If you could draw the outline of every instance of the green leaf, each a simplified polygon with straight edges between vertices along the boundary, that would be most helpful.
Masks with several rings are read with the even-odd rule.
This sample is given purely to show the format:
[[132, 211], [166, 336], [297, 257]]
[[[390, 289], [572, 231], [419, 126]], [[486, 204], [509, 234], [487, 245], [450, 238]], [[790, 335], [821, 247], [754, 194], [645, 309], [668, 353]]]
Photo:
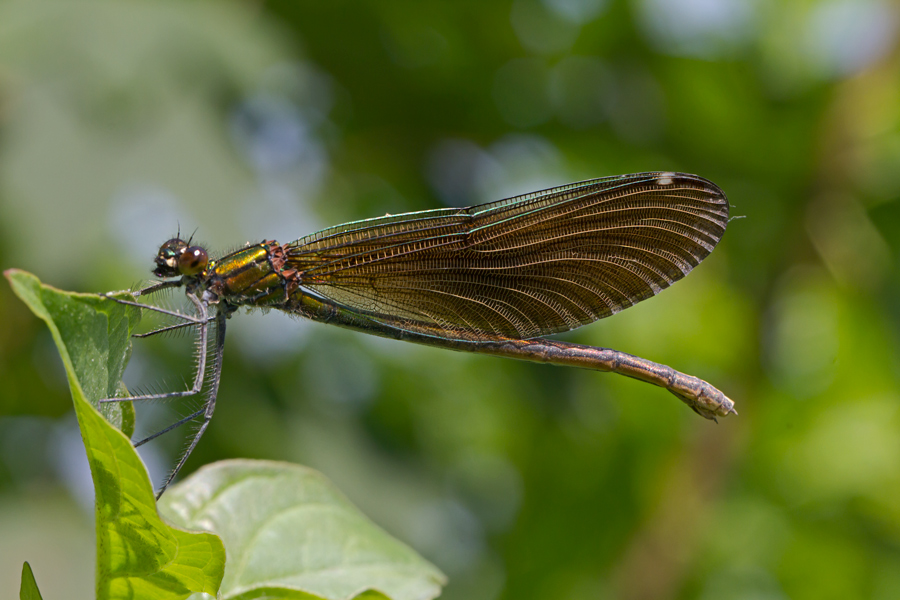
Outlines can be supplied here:
[[[271, 588], [266, 587], [255, 589], [237, 596], [229, 597], [229, 600], [324, 600], [322, 596], [307, 593], [302, 591], [283, 588]], [[390, 600], [392, 599], [375, 590], [368, 590], [358, 595], [354, 596], [352, 600]]]
[[331, 483], [319, 472], [292, 464], [264, 461], [234, 460], [216, 463], [203, 468], [183, 482], [171, 488], [160, 502], [160, 509], [169, 520], [187, 528], [213, 531], [223, 538], [228, 556], [228, 565], [220, 592], [221, 598], [247, 600], [264, 598], [348, 600], [357, 597], [372, 600], [386, 597], [396, 600], [437, 598], [446, 579], [438, 569], [372, 523]]
[[39, 591], [31, 568], [27, 561], [23, 563], [20, 591], [20, 600], [42, 600], [42, 597]]
[[[94, 482], [96, 500], [97, 562], [97, 599], [120, 598], [165, 600], [186, 598], [196, 591], [215, 595], [223, 577], [225, 553], [221, 541], [212, 534], [180, 531], [164, 523], [157, 512], [151, 483], [146, 470], [128, 438], [101, 416], [96, 407], [98, 399], [116, 392], [130, 351], [130, 331], [139, 319], [138, 309], [118, 304], [95, 295], [65, 293], [40, 283], [33, 275], [17, 270], [4, 272], [15, 292], [37, 316], [47, 323], [64, 363]], [[127, 412], [118, 411], [119, 423], [129, 430]]]
[[[127, 437], [110, 425], [97, 411], [98, 399], [115, 394], [130, 351], [129, 335], [139, 319], [139, 310], [92, 295], [70, 294], [42, 285], [33, 275], [18, 271], [5, 272], [16, 294], [49, 326], [65, 366], [93, 477], [97, 497], [98, 598], [199, 598], [216, 596], [229, 599], [342, 600], [407, 600], [437, 597], [446, 578], [438, 569], [370, 522], [321, 474], [300, 466], [258, 461], [229, 461], [210, 466], [170, 490], [159, 506], [175, 523], [224, 535], [231, 565], [225, 572], [225, 550], [218, 538], [208, 533], [188, 533], [168, 526], [159, 518], [148, 475]], [[133, 424], [133, 412], [119, 411], [110, 415], [122, 425]]]
[[[323, 600], [323, 596], [308, 593], [303, 591], [279, 587], [261, 587], [233, 596], [227, 596], [228, 600]], [[384, 598], [384, 596], [379, 596], [378, 599]], [[352, 600], [357, 600], [358, 596]]]
[[379, 592], [374, 590], [368, 590], [355, 597], [353, 600], [391, 600]]
[[131, 354], [130, 332], [140, 320], [139, 310], [106, 300], [95, 294], [81, 294], [67, 293], [41, 284], [37, 278], [27, 272], [11, 269], [4, 273], [16, 294], [36, 315], [49, 325], [61, 356], [73, 395], [76, 387], [91, 404], [128, 437], [134, 432], [134, 409], [130, 402], [106, 403], [100, 406], [99, 399], [115, 396], [122, 389], [121, 376]]

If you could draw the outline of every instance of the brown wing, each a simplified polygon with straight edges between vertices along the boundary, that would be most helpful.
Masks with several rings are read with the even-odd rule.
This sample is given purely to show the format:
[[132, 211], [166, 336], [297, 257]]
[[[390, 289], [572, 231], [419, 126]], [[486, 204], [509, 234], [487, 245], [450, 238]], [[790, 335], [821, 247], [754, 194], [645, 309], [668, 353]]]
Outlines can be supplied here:
[[469, 208], [433, 210], [359, 221], [329, 228], [286, 246], [287, 261], [300, 272], [301, 286], [321, 297], [393, 327], [429, 335], [468, 340], [502, 337], [524, 339], [570, 330], [618, 312], [661, 291], [684, 276], [714, 249], [728, 225], [729, 205], [723, 192], [708, 180], [689, 174], [654, 172], [589, 180]]

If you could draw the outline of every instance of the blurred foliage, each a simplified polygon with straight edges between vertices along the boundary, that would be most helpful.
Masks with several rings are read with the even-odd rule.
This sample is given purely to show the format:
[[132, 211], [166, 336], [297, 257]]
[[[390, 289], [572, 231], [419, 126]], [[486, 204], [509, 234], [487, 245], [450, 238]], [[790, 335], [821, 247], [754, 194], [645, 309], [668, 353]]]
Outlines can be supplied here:
[[[123, 289], [148, 276], [155, 249], [180, 227], [221, 250], [267, 237], [287, 242], [329, 224], [388, 213], [482, 202], [583, 178], [647, 170], [681, 170], [709, 177], [727, 192], [737, 215], [719, 248], [684, 283], [619, 315], [565, 337], [634, 353], [707, 379], [737, 401], [740, 416], [714, 425], [699, 418], [661, 390], [623, 378], [409, 346], [299, 322], [274, 313], [232, 318], [217, 415], [185, 472], [222, 457], [269, 458], [306, 464], [325, 472], [364, 512], [436, 563], [450, 578], [445, 598], [900, 598], [900, 171], [900, 7], [885, 0], [709, 0], [517, 0], [510, 2], [243, 2], [101, 1], [75, 2], [0, 2], [0, 267], [24, 267], [57, 286], [86, 291]], [[90, 597], [76, 561], [54, 552], [54, 537], [90, 529], [72, 521], [88, 477], [60, 366], [43, 326], [0, 285], [0, 582], [16, 582], [25, 558], [39, 571], [45, 597]], [[177, 387], [190, 368], [190, 341], [177, 337], [137, 345], [126, 380], [130, 387]], [[154, 444], [145, 458], [158, 482], [182, 445], [177, 435]], [[137, 411], [139, 429], [189, 413], [192, 407], [169, 403]]]
[[20, 589], [20, 600], [42, 600], [39, 590], [35, 581], [33, 573], [28, 562], [27, 561], [23, 563], [22, 578]]

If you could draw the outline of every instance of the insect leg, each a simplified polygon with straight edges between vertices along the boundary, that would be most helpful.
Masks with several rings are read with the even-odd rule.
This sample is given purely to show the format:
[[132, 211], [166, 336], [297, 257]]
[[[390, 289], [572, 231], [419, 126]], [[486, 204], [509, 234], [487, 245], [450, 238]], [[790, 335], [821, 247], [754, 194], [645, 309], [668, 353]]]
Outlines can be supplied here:
[[184, 319], [187, 325], [197, 326], [197, 368], [193, 384], [190, 389], [184, 391], [170, 392], [158, 394], [148, 394], [132, 396], [101, 399], [100, 403], [187, 397], [195, 395], [200, 392], [205, 375], [207, 352], [208, 328], [210, 320], [206, 304], [201, 302], [193, 293], [187, 292], [186, 296], [194, 305], [198, 316], [184, 315], [180, 313], [138, 303], [114, 298], [109, 298], [119, 303], [140, 307]]
[[213, 362], [212, 366], [213, 370], [209, 389], [206, 394], [206, 399], [203, 407], [195, 413], [162, 431], [139, 443], [142, 443], [197, 417], [202, 415], [202, 420], [199, 428], [173, 470], [156, 495], [157, 500], [177, 475], [198, 443], [208, 426], [214, 413], [221, 374], [222, 361], [224, 350], [227, 311], [219, 309], [215, 318], [216, 324], [216, 338]]

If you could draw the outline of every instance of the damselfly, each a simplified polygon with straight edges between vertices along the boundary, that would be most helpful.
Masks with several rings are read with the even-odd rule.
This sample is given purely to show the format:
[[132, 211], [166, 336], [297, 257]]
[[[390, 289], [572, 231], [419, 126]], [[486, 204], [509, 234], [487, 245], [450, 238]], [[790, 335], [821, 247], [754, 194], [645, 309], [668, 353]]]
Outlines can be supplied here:
[[[180, 323], [150, 333], [186, 327], [195, 329], [198, 340], [197, 372], [190, 390], [107, 399], [103, 402], [148, 400], [199, 395], [208, 369], [213, 369], [201, 409], [135, 445], [141, 444], [186, 422], [200, 418], [199, 427], [159, 494], [171, 483], [204, 433], [213, 414], [219, 384], [227, 319], [240, 307], [278, 309], [314, 320], [381, 336], [444, 348], [618, 373], [666, 388], [704, 418], [736, 414], [731, 400], [709, 383], [660, 364], [614, 350], [542, 338], [547, 335], [570, 330], [620, 311], [654, 295], [689, 273], [712, 251], [723, 235], [729, 219], [729, 205], [723, 192], [707, 179], [682, 173], [652, 172], [588, 180], [469, 208], [447, 208], [369, 219], [332, 227], [285, 245], [265, 240], [213, 260], [203, 248], [177, 237], [164, 242], [155, 259], [154, 275], [163, 280], [133, 293], [143, 297], [168, 288], [183, 287], [195, 314], [184, 314], [134, 302], [111, 299], [177, 317]], [[208, 358], [206, 345], [212, 330], [216, 341]]]

